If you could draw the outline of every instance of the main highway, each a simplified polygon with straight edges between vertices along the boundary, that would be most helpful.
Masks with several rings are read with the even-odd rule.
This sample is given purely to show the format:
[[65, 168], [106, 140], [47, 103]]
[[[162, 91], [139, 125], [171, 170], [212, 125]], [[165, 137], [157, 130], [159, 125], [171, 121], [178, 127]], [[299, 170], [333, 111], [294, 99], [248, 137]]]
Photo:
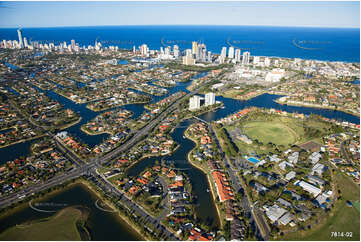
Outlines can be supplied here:
[[91, 159], [87, 162], [81, 159], [65, 146], [55, 135], [44, 129], [48, 136], [53, 138], [59, 150], [71, 161], [76, 165], [76, 167], [63, 173], [57, 175], [47, 180], [47, 181], [34, 184], [20, 191], [4, 196], [0, 197], [0, 207], [6, 207], [24, 198], [48, 189], [54, 186], [62, 184], [68, 181], [79, 177], [85, 175], [96, 177], [98, 181], [97, 185], [100, 186], [118, 196], [121, 202], [129, 208], [135, 210], [138, 214], [154, 224], [155, 227], [162, 230], [167, 237], [172, 240], [178, 240], [178, 238], [167, 228], [161, 224], [159, 219], [154, 218], [147, 213], [143, 208], [125, 196], [111, 184], [107, 182], [105, 178], [96, 173], [96, 169], [106, 162], [110, 161], [116, 157], [121, 153], [128, 150], [139, 142], [158, 124], [163, 120], [172, 112], [178, 108], [181, 102], [190, 96], [195, 94], [200, 90], [198, 88], [173, 102], [157, 117], [135, 133], [128, 141], [101, 157]]

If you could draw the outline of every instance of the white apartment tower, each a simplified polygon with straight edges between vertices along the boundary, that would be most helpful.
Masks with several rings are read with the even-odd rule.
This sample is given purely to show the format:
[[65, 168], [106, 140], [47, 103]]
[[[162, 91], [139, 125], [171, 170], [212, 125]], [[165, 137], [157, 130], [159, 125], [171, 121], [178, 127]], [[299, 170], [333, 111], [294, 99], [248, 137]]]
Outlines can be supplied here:
[[236, 49], [235, 52], [235, 58], [236, 62], [240, 62], [241, 60], [241, 50], [240, 49]]
[[149, 50], [147, 45], [145, 44], [144, 44], [140, 46], [140, 52], [142, 56], [148, 56], [148, 54]]
[[245, 52], [243, 53], [242, 64], [247, 65], [249, 64], [250, 54], [250, 52], [246, 51], [248, 52]]
[[228, 56], [228, 58], [233, 59], [234, 57], [234, 47], [230, 46], [232, 47], [229, 47]]
[[198, 50], [198, 45], [196, 41], [193, 41], [192, 44], [192, 54], [195, 55], [197, 54]]
[[260, 57], [258, 56], [254, 56], [253, 59], [253, 63], [254, 65], [258, 65], [260, 61]]
[[271, 63], [270, 58], [266, 57], [264, 60], [264, 65], [267, 67], [269, 67]]
[[192, 97], [189, 100], [189, 110], [192, 111], [200, 108], [200, 103], [201, 97], [196, 95]]
[[186, 65], [193, 65], [195, 64], [195, 60], [192, 55], [192, 51], [191, 49], [187, 49], [186, 52], [186, 56], [183, 56], [183, 64]]
[[221, 54], [221, 58], [222, 56], [224, 60], [226, 57], [227, 51], [227, 47], [222, 47]]
[[24, 48], [23, 40], [22, 35], [22, 30], [20, 29], [18, 29], [17, 32], [18, 33], [19, 45], [20, 48]]
[[179, 49], [178, 45], [174, 45], [173, 48], [173, 54], [175, 58], [178, 58], [179, 56]]
[[205, 94], [205, 106], [207, 106], [214, 105], [215, 103], [215, 94], [211, 92], [212, 93], [209, 93]]

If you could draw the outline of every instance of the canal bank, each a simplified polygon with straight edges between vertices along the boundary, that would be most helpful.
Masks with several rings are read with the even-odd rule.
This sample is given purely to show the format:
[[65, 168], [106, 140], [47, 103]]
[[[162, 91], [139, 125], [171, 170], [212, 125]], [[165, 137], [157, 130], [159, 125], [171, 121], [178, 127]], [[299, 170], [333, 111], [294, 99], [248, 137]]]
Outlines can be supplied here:
[[221, 217], [221, 214], [220, 209], [216, 201], [217, 201], [216, 193], [217, 195], [217, 193], [215, 188], [212, 182], [212, 179], [208, 171], [199, 165], [191, 159], [191, 154], [197, 147], [197, 140], [196, 140], [187, 134], [187, 132], [185, 132], [185, 137], [190, 140], [194, 142], [195, 146], [187, 155], [187, 159], [190, 164], [196, 168], [202, 171], [205, 176], [207, 176], [208, 185], [212, 194], [213, 201], [217, 210], [218, 218], [220, 222], [220, 228], [223, 228], [224, 225], [223, 220]]
[[[69, 206], [80, 206], [88, 208], [90, 212], [86, 225], [89, 230], [92, 240], [119, 240], [123, 241], [142, 240], [147, 239], [129, 220], [117, 212], [106, 212], [97, 208], [96, 203], [99, 199], [103, 201], [101, 194], [92, 188], [92, 186], [83, 180], [79, 180], [74, 183], [69, 184], [64, 188], [60, 188], [41, 197], [41, 198], [34, 200], [33, 204], [45, 210], [55, 210], [57, 211]], [[10, 227], [30, 221], [47, 218], [55, 214], [36, 211], [31, 208], [28, 203], [19, 206], [0, 216], [0, 233]], [[114, 207], [108, 202], [105, 203], [114, 210]]]
[[207, 190], [209, 189], [208, 180], [206, 174], [201, 170], [190, 164], [187, 158], [188, 153], [196, 146], [190, 139], [183, 138], [185, 130], [193, 123], [197, 121], [193, 119], [188, 119], [181, 122], [170, 135], [174, 141], [181, 145], [176, 151], [169, 155], [153, 157], [147, 159], [143, 159], [136, 163], [126, 171], [126, 176], [130, 176], [137, 177], [144, 169], [155, 165], [156, 161], [161, 161], [166, 164], [174, 166], [174, 169], [180, 169], [188, 176], [192, 186], [192, 191], [196, 197], [197, 204], [195, 208], [196, 215], [202, 223], [208, 224], [211, 228], [219, 229], [220, 222], [216, 208], [211, 195]]

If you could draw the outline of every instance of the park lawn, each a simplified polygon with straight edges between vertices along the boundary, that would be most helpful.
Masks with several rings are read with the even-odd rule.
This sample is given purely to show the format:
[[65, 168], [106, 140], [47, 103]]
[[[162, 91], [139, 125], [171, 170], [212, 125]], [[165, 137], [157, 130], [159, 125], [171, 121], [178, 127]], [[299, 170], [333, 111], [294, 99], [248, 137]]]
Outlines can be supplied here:
[[239, 94], [240, 95], [245, 91], [241, 91], [236, 89], [232, 89], [228, 90], [226, 92], [222, 93], [222, 97], [223, 96], [227, 98], [238, 99], [236, 98]]
[[298, 137], [298, 134], [286, 125], [277, 121], [269, 121], [271, 122], [263, 121], [257, 122], [247, 122], [242, 128], [246, 135], [253, 140], [257, 139], [265, 144], [271, 142], [277, 145], [283, 145], [285, 146], [295, 143]]
[[114, 184], [115, 184], [115, 180], [116, 181], [119, 179], [123, 178], [123, 174], [118, 174], [113, 176], [109, 178], [108, 177], [108, 181]]
[[[341, 200], [337, 200], [334, 207], [320, 222], [317, 226], [315, 226], [310, 230], [302, 231], [298, 231], [293, 233], [289, 233], [282, 237], [277, 239], [286, 240], [311, 240], [315, 241], [326, 240], [341, 240], [360, 241], [360, 212], [354, 207], [349, 207], [345, 204], [348, 199], [352, 202], [359, 201], [360, 193], [359, 187], [354, 183], [352, 182], [350, 178], [338, 172], [335, 177], [337, 188], [342, 191], [341, 196], [344, 198]], [[352, 232], [352, 238], [344, 237], [331, 237], [331, 232]]]
[[40, 221], [36, 221], [12, 227], [6, 230], [0, 234], [0, 240], [49, 240], [53, 241], [70, 240], [81, 240], [81, 238], [77, 228], [76, 223], [82, 216], [82, 212], [80, 210], [73, 207], [69, 207], [62, 210], [53, 216], [48, 219]]

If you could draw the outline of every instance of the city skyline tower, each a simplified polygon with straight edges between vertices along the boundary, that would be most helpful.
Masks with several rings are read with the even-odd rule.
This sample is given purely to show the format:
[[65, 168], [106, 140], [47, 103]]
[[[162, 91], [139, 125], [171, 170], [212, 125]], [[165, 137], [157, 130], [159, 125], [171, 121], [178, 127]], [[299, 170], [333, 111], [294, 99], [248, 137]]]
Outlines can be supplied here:
[[18, 35], [19, 43], [20, 48], [24, 48], [23, 39], [22, 35], [22, 31], [20, 27], [17, 31]]

